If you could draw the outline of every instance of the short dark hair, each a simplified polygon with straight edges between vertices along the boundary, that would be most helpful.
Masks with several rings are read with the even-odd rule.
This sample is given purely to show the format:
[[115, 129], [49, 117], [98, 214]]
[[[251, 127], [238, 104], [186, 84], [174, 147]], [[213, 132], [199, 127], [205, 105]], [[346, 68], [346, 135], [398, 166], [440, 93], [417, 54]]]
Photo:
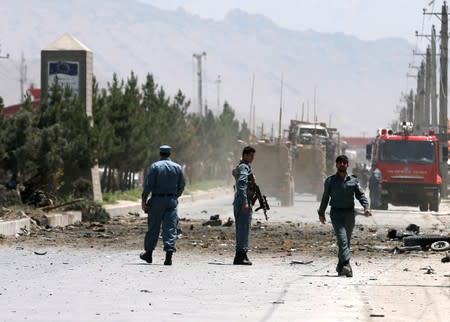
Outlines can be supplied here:
[[249, 154], [254, 153], [257, 151], [251, 146], [248, 146], [244, 147], [244, 148], [242, 152], [242, 157], [244, 157], [244, 155], [248, 155]]
[[348, 163], [349, 161], [348, 157], [345, 155], [339, 155], [336, 159], [336, 163], [341, 162]]

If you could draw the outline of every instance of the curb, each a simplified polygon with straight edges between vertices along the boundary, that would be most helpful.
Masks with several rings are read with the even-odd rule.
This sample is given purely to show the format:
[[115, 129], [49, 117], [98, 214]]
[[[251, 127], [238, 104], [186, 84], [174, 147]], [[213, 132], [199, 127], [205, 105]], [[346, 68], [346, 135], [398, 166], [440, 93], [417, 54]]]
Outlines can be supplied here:
[[0, 235], [9, 236], [14, 236], [19, 233], [26, 229], [29, 229], [30, 225], [31, 225], [30, 218], [26, 217], [28, 218], [15, 219], [17, 220], [4, 221], [0, 222]]
[[[124, 215], [131, 213], [139, 213], [139, 217], [145, 217], [146, 215], [142, 210], [140, 201], [133, 202], [127, 201], [122, 201], [121, 204], [108, 204], [103, 206], [112, 218], [113, 217]], [[48, 219], [48, 224], [51, 228], [56, 226], [63, 227], [70, 225], [82, 220], [82, 216], [81, 212], [75, 211], [69, 211], [62, 213], [49, 213], [44, 216]], [[0, 221], [0, 235], [9, 236], [14, 236], [20, 233], [24, 230], [29, 229], [31, 225], [31, 221], [29, 217], [25, 215], [25, 218], [7, 221]], [[230, 193], [232, 190], [228, 188], [217, 188], [206, 191], [196, 191], [188, 195], [181, 196], [178, 200], [180, 203], [193, 202], [208, 199], [213, 199], [220, 195]]]
[[[0, 235], [9, 236], [14, 236], [26, 230], [30, 231], [31, 223], [31, 218], [25, 215], [25, 217], [20, 219], [5, 221], [0, 221]], [[45, 215], [48, 221], [48, 226], [53, 227], [59, 226], [60, 227], [64, 227], [73, 224], [82, 220], [82, 216], [81, 212], [77, 211], [70, 211], [62, 213], [49, 213]]]

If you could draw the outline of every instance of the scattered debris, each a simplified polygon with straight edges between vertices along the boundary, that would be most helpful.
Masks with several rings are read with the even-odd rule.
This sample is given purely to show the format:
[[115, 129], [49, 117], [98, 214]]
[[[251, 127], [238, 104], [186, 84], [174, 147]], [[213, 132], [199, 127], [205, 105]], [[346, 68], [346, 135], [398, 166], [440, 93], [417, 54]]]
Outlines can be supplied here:
[[412, 232], [416, 234], [419, 234], [420, 232], [420, 227], [417, 225], [413, 224], [409, 224], [406, 228], [406, 231]]
[[33, 205], [37, 208], [47, 207], [51, 207], [54, 206], [56, 198], [54, 195], [48, 192], [41, 190], [35, 190], [32, 194], [27, 200], [26, 203], [29, 205]]
[[411, 251], [422, 251], [422, 247], [420, 246], [404, 246], [402, 247], [395, 247], [392, 249], [392, 253], [395, 254], [399, 253], [403, 253]]
[[232, 226], [234, 222], [231, 218], [232, 217], [228, 217], [227, 221], [221, 226], [227, 227], [231, 227]]
[[47, 217], [46, 216], [42, 216], [36, 217], [38, 216], [33, 216], [32, 218], [38, 226], [48, 228], [49, 226], [49, 222]]
[[403, 242], [405, 246], [414, 246], [418, 245], [423, 247], [426, 248], [430, 247], [432, 243], [439, 241], [443, 241], [450, 242], [450, 237], [448, 236], [434, 235], [421, 235], [419, 236], [410, 236], [403, 238]]
[[313, 261], [311, 260], [306, 261], [300, 260], [293, 260], [289, 263], [292, 264], [301, 264], [305, 265], [313, 263]]
[[447, 252], [446, 256], [441, 259], [442, 264], [443, 263], [446, 263], [450, 262], [450, 252]]
[[433, 251], [445, 251], [450, 250], [450, 243], [446, 241], [439, 241], [432, 243], [430, 247]]
[[435, 274], [435, 273], [434, 269], [430, 266], [426, 266], [428, 267], [421, 268], [421, 270], [425, 270], [425, 273], [423, 274]]
[[34, 251], [34, 254], [39, 255], [46, 255], [47, 253], [47, 251], [42, 252]]
[[54, 202], [48, 205], [43, 206], [39, 206], [40, 209], [46, 211], [54, 210], [55, 209], [68, 206], [82, 202], [85, 199], [79, 198], [78, 199], [74, 199], [67, 202], [65, 202], [61, 204], [55, 205]]
[[387, 237], [391, 239], [402, 239], [405, 237], [414, 236], [420, 233], [420, 227], [414, 224], [410, 224], [406, 227], [405, 231], [401, 230], [393, 229], [389, 229], [388, 232]]
[[137, 212], [128, 212], [128, 215], [138, 217], [140, 217], [140, 214]]
[[204, 226], [221, 226], [222, 224], [222, 220], [218, 217], [220, 217], [219, 214], [215, 214], [215, 215], [210, 216], [210, 220], [201, 224]]

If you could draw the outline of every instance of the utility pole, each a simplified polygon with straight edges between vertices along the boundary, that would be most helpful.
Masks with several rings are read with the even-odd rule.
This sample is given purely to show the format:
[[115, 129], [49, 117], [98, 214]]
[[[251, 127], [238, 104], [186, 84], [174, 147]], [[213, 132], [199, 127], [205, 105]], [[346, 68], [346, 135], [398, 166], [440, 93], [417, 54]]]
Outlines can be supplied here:
[[431, 124], [434, 129], [436, 129], [438, 124], [437, 98], [436, 75], [436, 32], [434, 24], [432, 27], [431, 40], [431, 96]]
[[24, 101], [24, 86], [27, 80], [27, 66], [25, 62], [25, 60], [23, 52], [22, 52], [20, 68], [20, 91], [21, 89], [20, 98], [20, 102], [23, 103]]
[[[254, 97], [254, 89], [255, 75], [253, 72], [252, 78], [251, 95], [250, 106], [249, 125], [249, 129], [251, 130], [252, 138], [253, 139], [255, 139], [256, 134], [255, 131], [255, 126], [253, 118], [254, 118], [254, 107], [253, 103]], [[253, 122], [253, 128], [252, 125], [252, 120]]]
[[317, 123], [316, 105], [316, 89], [317, 89], [315, 85], [314, 90], [314, 101], [313, 105], [314, 109], [314, 113], [313, 120], [314, 118], [314, 123]]
[[278, 142], [281, 143], [281, 128], [282, 114], [283, 96], [283, 74], [281, 77], [281, 81], [280, 98], [280, 102], [279, 119], [279, 125], [278, 138]]
[[412, 122], [413, 120], [413, 112], [414, 98], [414, 94], [412, 90], [410, 90], [410, 92], [407, 98], [407, 121]]
[[440, 69], [439, 114], [439, 139], [442, 147], [441, 166], [442, 185], [441, 190], [441, 196], [446, 199], [448, 195], [448, 171], [447, 167], [448, 153], [448, 133], [447, 135], [448, 127], [448, 115], [447, 117], [448, 109], [448, 101], [447, 97], [448, 89], [448, 74], [447, 76], [448, 68], [448, 16], [446, 2], [442, 5], [441, 22], [441, 38]]
[[431, 50], [429, 46], [426, 51], [426, 55], [425, 80], [425, 93], [424, 97], [425, 101], [424, 108], [424, 126], [426, 130], [429, 130], [430, 124], [430, 109], [431, 87]]
[[217, 112], [219, 116], [220, 113], [220, 89], [221, 79], [221, 75], [218, 75], [217, 78], [216, 82], [217, 86]]
[[203, 53], [194, 53], [193, 56], [195, 60], [196, 58], [197, 64], [197, 73], [198, 89], [197, 87], [198, 92], [197, 97], [198, 95], [198, 112], [201, 117], [203, 114], [203, 108], [202, 87], [202, 61], [203, 57], [206, 57], [206, 52], [201, 52]]
[[304, 106], [305, 108], [304, 104], [305, 105], [303, 101], [302, 103], [302, 110], [301, 117], [301, 121], [304, 121]]
[[416, 94], [415, 113], [414, 125], [415, 127], [415, 132], [419, 134], [422, 133], [424, 124], [424, 95], [425, 93], [424, 86], [425, 66], [423, 60], [420, 67], [418, 72], [417, 81], [417, 90]]

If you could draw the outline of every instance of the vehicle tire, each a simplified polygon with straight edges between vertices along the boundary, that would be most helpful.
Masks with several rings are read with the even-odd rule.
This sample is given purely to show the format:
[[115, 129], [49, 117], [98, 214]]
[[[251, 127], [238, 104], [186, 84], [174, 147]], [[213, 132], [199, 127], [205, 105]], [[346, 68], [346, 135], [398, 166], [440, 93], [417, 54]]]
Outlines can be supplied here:
[[378, 208], [378, 209], [383, 210], [388, 210], [388, 203], [384, 201], [383, 200], [381, 204]]
[[445, 251], [450, 250], [450, 243], [445, 241], [439, 241], [432, 243], [430, 248], [434, 251]]
[[412, 236], [404, 237], [403, 240], [404, 246], [416, 246], [418, 245], [424, 247], [424, 246], [428, 246], [434, 243], [439, 241], [443, 241], [450, 242], [450, 237], [448, 236], [432, 235], [424, 235], [422, 236]]
[[428, 211], [428, 203], [421, 203], [419, 206], [420, 211]]
[[429, 207], [430, 211], [435, 212], [439, 212], [439, 203], [433, 202], [432, 201], [429, 205]]
[[439, 191], [438, 193], [436, 193], [430, 201], [429, 206], [430, 211], [437, 212], [439, 211], [440, 197]]

